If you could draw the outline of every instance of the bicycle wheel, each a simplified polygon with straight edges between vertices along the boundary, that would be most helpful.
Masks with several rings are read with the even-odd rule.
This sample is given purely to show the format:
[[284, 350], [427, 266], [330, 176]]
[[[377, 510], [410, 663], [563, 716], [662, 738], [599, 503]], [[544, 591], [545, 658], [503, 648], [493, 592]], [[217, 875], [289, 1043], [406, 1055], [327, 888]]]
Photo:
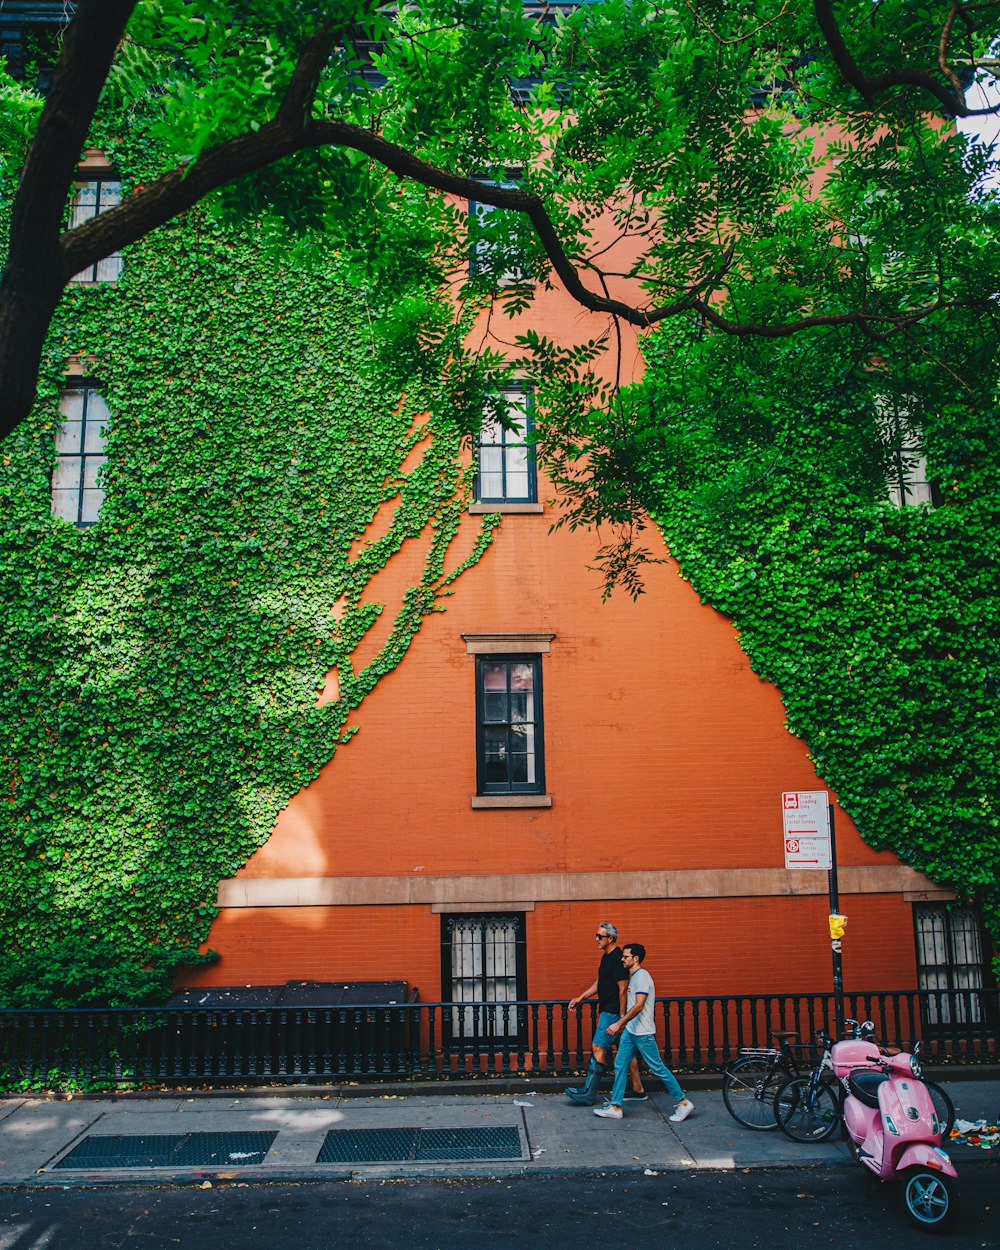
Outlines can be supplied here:
[[840, 1122], [840, 1112], [837, 1096], [831, 1086], [821, 1084], [811, 1089], [811, 1077], [799, 1077], [786, 1082], [776, 1092], [774, 1107], [778, 1126], [792, 1140], [803, 1143], [811, 1143], [825, 1140], [835, 1132]]
[[777, 1065], [777, 1060], [763, 1056], [747, 1056], [736, 1060], [725, 1069], [723, 1085], [723, 1100], [728, 1111], [737, 1122], [748, 1129], [767, 1131], [777, 1127], [774, 1109], [774, 1097], [777, 1089], [788, 1077], [787, 1070]]
[[924, 1080], [924, 1084], [933, 1101], [940, 1128], [943, 1142], [947, 1142], [954, 1124], [955, 1112], [953, 1101], [945, 1090], [935, 1082]]

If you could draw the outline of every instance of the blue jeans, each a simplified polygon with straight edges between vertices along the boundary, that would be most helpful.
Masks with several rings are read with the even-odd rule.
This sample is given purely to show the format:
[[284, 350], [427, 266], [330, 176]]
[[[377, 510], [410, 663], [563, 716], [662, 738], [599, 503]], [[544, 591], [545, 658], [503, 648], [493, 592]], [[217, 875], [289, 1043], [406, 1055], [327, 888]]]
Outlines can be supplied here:
[[626, 1028], [620, 1033], [615, 1068], [615, 1078], [610, 1100], [611, 1104], [621, 1107], [628, 1078], [628, 1068], [636, 1054], [640, 1055], [652, 1073], [662, 1080], [668, 1092], [676, 1102], [682, 1101], [685, 1095], [674, 1075], [662, 1061], [654, 1034], [638, 1035], [631, 1032]]

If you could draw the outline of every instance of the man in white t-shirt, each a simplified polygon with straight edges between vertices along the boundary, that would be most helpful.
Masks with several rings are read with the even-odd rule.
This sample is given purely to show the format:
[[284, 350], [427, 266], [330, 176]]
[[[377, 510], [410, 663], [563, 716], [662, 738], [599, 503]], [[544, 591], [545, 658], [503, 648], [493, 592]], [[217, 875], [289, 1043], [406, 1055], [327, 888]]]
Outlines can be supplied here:
[[623, 946], [623, 961], [629, 974], [626, 1012], [606, 1030], [611, 1036], [621, 1034], [616, 1058], [614, 1087], [608, 1105], [594, 1110], [594, 1114], [603, 1118], [622, 1119], [622, 1103], [628, 1077], [629, 1064], [636, 1055], [640, 1055], [652, 1073], [660, 1078], [675, 1101], [674, 1113], [668, 1119], [676, 1124], [683, 1121], [693, 1112], [693, 1104], [686, 1097], [674, 1075], [663, 1062], [655, 1039], [655, 987], [651, 976], [642, 966], [646, 953], [645, 947], [637, 942]]

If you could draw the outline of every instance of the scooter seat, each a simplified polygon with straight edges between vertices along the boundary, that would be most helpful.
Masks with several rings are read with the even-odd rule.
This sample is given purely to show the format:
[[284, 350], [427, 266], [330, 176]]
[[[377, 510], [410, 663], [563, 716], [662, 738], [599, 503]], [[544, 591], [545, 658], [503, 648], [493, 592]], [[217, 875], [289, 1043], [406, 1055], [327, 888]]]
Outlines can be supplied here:
[[876, 1070], [862, 1069], [856, 1069], [848, 1075], [848, 1086], [850, 1093], [866, 1106], [870, 1108], [878, 1108], [878, 1089], [881, 1084], [890, 1079], [888, 1074]]

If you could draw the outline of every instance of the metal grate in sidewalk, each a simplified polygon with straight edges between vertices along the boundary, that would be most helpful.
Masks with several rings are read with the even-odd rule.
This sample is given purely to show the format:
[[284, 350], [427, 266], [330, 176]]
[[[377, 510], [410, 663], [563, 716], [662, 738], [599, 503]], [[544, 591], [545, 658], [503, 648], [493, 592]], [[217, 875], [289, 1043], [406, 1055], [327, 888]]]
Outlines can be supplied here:
[[519, 1130], [512, 1125], [485, 1128], [471, 1127], [433, 1129], [408, 1128], [328, 1130], [316, 1163], [452, 1162], [520, 1160], [524, 1157]]
[[276, 1131], [240, 1131], [236, 1132], [208, 1132], [170, 1135], [160, 1134], [138, 1135], [91, 1135], [85, 1138], [71, 1151], [52, 1166], [57, 1169], [149, 1168], [162, 1167], [246, 1166], [262, 1163], [277, 1135]]
[[374, 1130], [331, 1130], [327, 1132], [316, 1163], [361, 1163], [410, 1161], [415, 1157], [416, 1143], [421, 1130], [417, 1128], [389, 1128]]

